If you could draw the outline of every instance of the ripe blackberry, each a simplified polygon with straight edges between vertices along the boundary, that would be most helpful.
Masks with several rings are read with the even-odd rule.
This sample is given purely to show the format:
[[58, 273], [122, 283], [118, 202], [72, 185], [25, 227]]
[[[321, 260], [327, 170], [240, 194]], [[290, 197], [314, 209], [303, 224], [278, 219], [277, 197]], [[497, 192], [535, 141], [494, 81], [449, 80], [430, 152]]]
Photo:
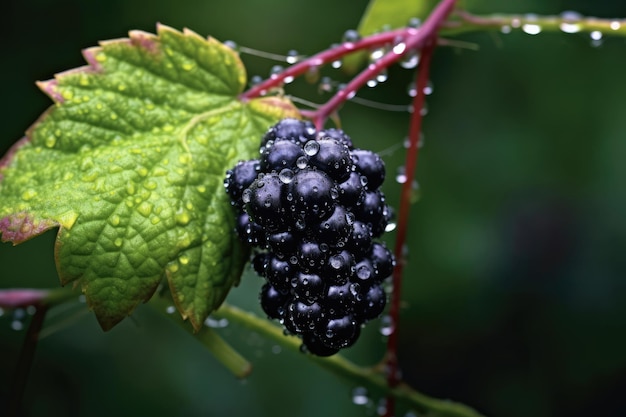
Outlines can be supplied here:
[[322, 307], [316, 302], [309, 304], [299, 300], [295, 300], [288, 305], [286, 321], [288, 321], [293, 325], [291, 329], [294, 333], [299, 334], [312, 331], [316, 329], [319, 326], [322, 319]]
[[314, 126], [311, 122], [291, 118], [287, 118], [281, 120], [267, 131], [263, 138], [261, 146], [265, 146], [269, 141], [279, 139], [287, 139], [302, 145], [310, 140], [315, 139], [316, 134], [316, 130]]
[[363, 176], [357, 172], [353, 170], [345, 181], [339, 183], [337, 187], [339, 192], [338, 197], [338, 202], [349, 208], [353, 209], [359, 206], [362, 202], [365, 196], [364, 191], [364, 187], [367, 181], [366, 177]]
[[227, 171], [225, 181], [224, 179], [225, 188], [231, 199], [231, 203], [240, 210], [243, 209], [241, 199], [243, 191], [250, 186], [257, 176], [259, 172], [260, 165], [258, 160], [239, 161], [236, 166]]
[[325, 288], [325, 283], [319, 274], [307, 273], [300, 271], [296, 275], [295, 280], [292, 280], [293, 292], [296, 298], [310, 303], [316, 301], [323, 295]]
[[330, 128], [319, 131], [318, 136], [317, 134], [318, 139], [322, 139], [329, 138], [337, 140], [341, 142], [347, 146], [349, 150], [354, 149], [353, 143], [350, 137], [346, 133], [339, 129], [334, 128]]
[[316, 132], [313, 123], [286, 118], [270, 128], [263, 138], [259, 160], [243, 161], [228, 171], [224, 184], [233, 206], [237, 211], [237, 234], [258, 251], [252, 262], [255, 271], [265, 279], [260, 295], [261, 304], [268, 317], [279, 320], [287, 331], [302, 337], [303, 350], [319, 356], [329, 356], [343, 348], [351, 346], [359, 337], [361, 325], [381, 314], [386, 304], [386, 296], [382, 283], [391, 273], [395, 263], [392, 253], [383, 245], [372, 240], [382, 234], [392, 215], [380, 189], [386, 172], [382, 160], [375, 153], [354, 148], [351, 138], [339, 129], [329, 129]]
[[261, 289], [260, 297], [261, 305], [265, 313], [272, 319], [280, 319], [283, 317], [285, 310], [285, 306], [289, 299], [288, 295], [277, 290], [267, 282]]
[[309, 158], [310, 164], [315, 167], [324, 172], [335, 181], [341, 182], [347, 179], [353, 169], [353, 165], [349, 149], [345, 144], [335, 139], [329, 138], [324, 138], [317, 140], [309, 141], [304, 146], [304, 151]]
[[366, 291], [362, 301], [356, 304], [354, 310], [356, 319], [365, 322], [374, 319], [381, 315], [386, 305], [387, 299], [383, 287], [379, 285], [371, 285]]
[[329, 217], [323, 220], [317, 225], [312, 227], [312, 231], [311, 232], [317, 241], [338, 247], [342, 247], [345, 243], [347, 239], [351, 234], [353, 229], [354, 217], [352, 213], [347, 211], [342, 205], [336, 205]]
[[260, 161], [260, 168], [262, 172], [279, 172], [285, 168], [290, 169], [296, 168], [296, 161], [305, 155], [302, 146], [287, 139], [278, 139], [270, 142], [262, 149]]
[[375, 271], [375, 275], [377, 279], [382, 280], [388, 277], [392, 274], [395, 263], [394, 257], [390, 250], [383, 244], [376, 242], [373, 243], [369, 252], [368, 257]]
[[291, 284], [292, 280], [296, 275], [297, 270], [295, 266], [288, 261], [281, 259], [274, 255], [271, 255], [265, 269], [265, 277], [272, 286], [278, 290], [288, 292], [291, 288]]
[[330, 319], [324, 328], [318, 334], [320, 341], [330, 348], [333, 349], [341, 349], [351, 346], [357, 339], [360, 334], [360, 326], [351, 314], [338, 318]]
[[384, 231], [388, 221], [385, 215], [386, 207], [384, 195], [378, 190], [374, 191], [366, 191], [364, 200], [361, 205], [356, 208], [355, 212], [357, 220], [359, 220], [366, 224], [370, 227], [374, 238], [380, 237]]
[[279, 231], [279, 232], [267, 234], [267, 244], [270, 250], [278, 256], [282, 258], [286, 258], [296, 254], [297, 246], [301, 240], [301, 236], [294, 231]]
[[309, 168], [305, 168], [297, 172], [289, 186], [286, 198], [290, 207], [290, 213], [296, 217], [305, 221], [313, 219], [321, 219], [328, 215], [334, 207], [334, 201], [337, 196], [337, 191], [334, 183], [330, 177], [323, 172]]
[[382, 159], [373, 151], [357, 149], [352, 151], [352, 158], [357, 171], [359, 172], [367, 178], [367, 182], [366, 187], [370, 190], [377, 190], [382, 184], [385, 177], [385, 168]]
[[279, 178], [278, 174], [274, 173], [269, 173], [259, 177], [242, 193], [242, 200], [245, 205], [244, 208], [249, 215], [251, 220], [270, 231], [276, 230], [285, 223], [285, 217], [281, 214], [285, 213], [282, 200], [284, 183]]

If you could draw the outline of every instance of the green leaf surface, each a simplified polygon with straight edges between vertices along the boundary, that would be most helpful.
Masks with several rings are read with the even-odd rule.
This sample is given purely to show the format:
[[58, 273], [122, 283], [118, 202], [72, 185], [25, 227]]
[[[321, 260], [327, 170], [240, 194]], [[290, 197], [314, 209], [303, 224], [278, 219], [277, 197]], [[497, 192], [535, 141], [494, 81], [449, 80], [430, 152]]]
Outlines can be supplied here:
[[181, 32], [159, 25], [156, 35], [133, 30], [129, 38], [104, 42], [83, 52], [88, 66], [59, 74], [52, 80], [38, 84], [56, 103], [31, 127], [25, 136], [0, 161], [0, 231], [3, 240], [18, 243], [59, 226], [54, 254], [61, 283], [80, 286], [103, 329], [111, 329], [140, 303], [148, 300], [166, 276], [179, 312], [198, 329], [211, 311], [220, 305], [230, 288], [238, 282], [247, 254], [233, 232], [234, 216], [223, 186], [224, 172], [238, 161], [256, 156], [261, 136], [271, 124], [284, 117], [297, 117], [297, 111], [290, 102], [273, 96], [244, 102], [237, 99], [246, 84], [245, 70], [237, 55], [223, 44], [188, 31]]

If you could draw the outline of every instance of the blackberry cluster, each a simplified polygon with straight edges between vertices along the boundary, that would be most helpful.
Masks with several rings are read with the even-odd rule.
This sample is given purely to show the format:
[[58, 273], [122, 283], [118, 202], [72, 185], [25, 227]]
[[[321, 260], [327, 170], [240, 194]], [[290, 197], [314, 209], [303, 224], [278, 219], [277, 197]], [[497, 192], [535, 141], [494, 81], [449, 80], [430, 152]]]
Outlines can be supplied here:
[[392, 272], [395, 262], [393, 255], [383, 244], [373, 241], [383, 233], [392, 213], [379, 189], [384, 180], [385, 170], [382, 159], [371, 151], [355, 149], [350, 138], [340, 129], [328, 129], [317, 132], [312, 123], [295, 119], [284, 119], [268, 130], [263, 139], [259, 159], [242, 161], [226, 173], [225, 187], [238, 214], [237, 231], [241, 239], [258, 250], [251, 263], [257, 273], [267, 280], [260, 293], [261, 306], [270, 318], [279, 320], [288, 332], [301, 336], [304, 349], [315, 355], [328, 356], [352, 345], [358, 338], [362, 324], [379, 316], [385, 308], [386, 296], [382, 283]]

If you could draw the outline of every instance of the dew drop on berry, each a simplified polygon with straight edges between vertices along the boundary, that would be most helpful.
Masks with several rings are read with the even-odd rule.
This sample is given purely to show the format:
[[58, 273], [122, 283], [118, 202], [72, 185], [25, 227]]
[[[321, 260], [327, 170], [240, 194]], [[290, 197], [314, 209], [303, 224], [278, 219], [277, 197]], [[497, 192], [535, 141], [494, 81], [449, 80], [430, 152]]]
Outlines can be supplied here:
[[309, 161], [307, 157], [306, 156], [302, 156], [296, 160], [296, 164], [297, 168], [301, 169], [305, 169], [308, 165]]
[[319, 152], [320, 146], [319, 144], [316, 140], [312, 140], [307, 142], [304, 146], [304, 152], [310, 157], [315, 155]]
[[244, 204], [246, 204], [250, 202], [251, 198], [251, 190], [249, 189], [245, 189], [242, 195], [242, 200]]
[[295, 174], [294, 173], [291, 169], [285, 168], [286, 169], [281, 170], [279, 174], [279, 178], [283, 183], [287, 184], [291, 182], [292, 181]]

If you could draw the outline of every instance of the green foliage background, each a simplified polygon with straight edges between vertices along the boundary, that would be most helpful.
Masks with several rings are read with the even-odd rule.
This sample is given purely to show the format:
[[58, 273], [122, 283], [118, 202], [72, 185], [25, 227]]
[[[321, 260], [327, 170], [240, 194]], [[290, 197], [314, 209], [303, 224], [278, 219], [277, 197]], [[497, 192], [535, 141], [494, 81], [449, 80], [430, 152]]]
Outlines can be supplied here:
[[[492, 416], [613, 416], [626, 414], [623, 392], [626, 387], [626, 263], [622, 254], [626, 241], [626, 123], [625, 38], [607, 38], [600, 47], [591, 47], [588, 36], [553, 33], [534, 36], [516, 32], [508, 35], [481, 33], [462, 37], [481, 46], [480, 52], [442, 48], [436, 52], [432, 74], [435, 92], [428, 102], [430, 112], [425, 121], [426, 141], [418, 171], [422, 199], [414, 207], [409, 239], [410, 261], [405, 280], [400, 353], [405, 378], [423, 392], [465, 402]], [[255, 371], [245, 382], [237, 381], [189, 336], [145, 307], [106, 335], [90, 313], [41, 341], [27, 389], [27, 416], [107, 416], [111, 415], [362, 416], [368, 412], [350, 402], [351, 387], [296, 354], [282, 352], [258, 336], [231, 325], [221, 332], [254, 362]], [[0, 77], [3, 81], [0, 104], [0, 151], [4, 152], [51, 103], [33, 82], [50, 78], [56, 72], [83, 65], [79, 50], [105, 39], [123, 37], [130, 28], [154, 32], [157, 22], [280, 54], [292, 48], [309, 55], [339, 40], [345, 29], [356, 27], [367, 1], [292, 2], [283, 0], [150, 1], [9, 0], [0, 6]], [[404, 157], [398, 146], [407, 132], [408, 114], [388, 113], [347, 103], [342, 112], [343, 126], [360, 146], [384, 152], [391, 178]], [[0, 286], [54, 287], [58, 285], [52, 257], [53, 232], [17, 247], [0, 244]], [[466, 0], [469, 9], [478, 12], [531, 12], [551, 15], [568, 9], [603, 17], [626, 17], [626, 6], [611, 1]], [[0, 404], [5, 401], [23, 333], [10, 330], [10, 316], [0, 317]], [[388, 103], [408, 103], [405, 92], [411, 73], [396, 68], [385, 85], [362, 96]], [[375, 363], [385, 348], [374, 321], [348, 356], [360, 363]], [[248, 273], [230, 296], [231, 302], [254, 310], [260, 280]], [[273, 62], [243, 56], [251, 74], [267, 75]], [[314, 88], [301, 84], [289, 91], [320, 102], [329, 96], [310, 95]], [[395, 205], [400, 186], [390, 181], [384, 191]]]

